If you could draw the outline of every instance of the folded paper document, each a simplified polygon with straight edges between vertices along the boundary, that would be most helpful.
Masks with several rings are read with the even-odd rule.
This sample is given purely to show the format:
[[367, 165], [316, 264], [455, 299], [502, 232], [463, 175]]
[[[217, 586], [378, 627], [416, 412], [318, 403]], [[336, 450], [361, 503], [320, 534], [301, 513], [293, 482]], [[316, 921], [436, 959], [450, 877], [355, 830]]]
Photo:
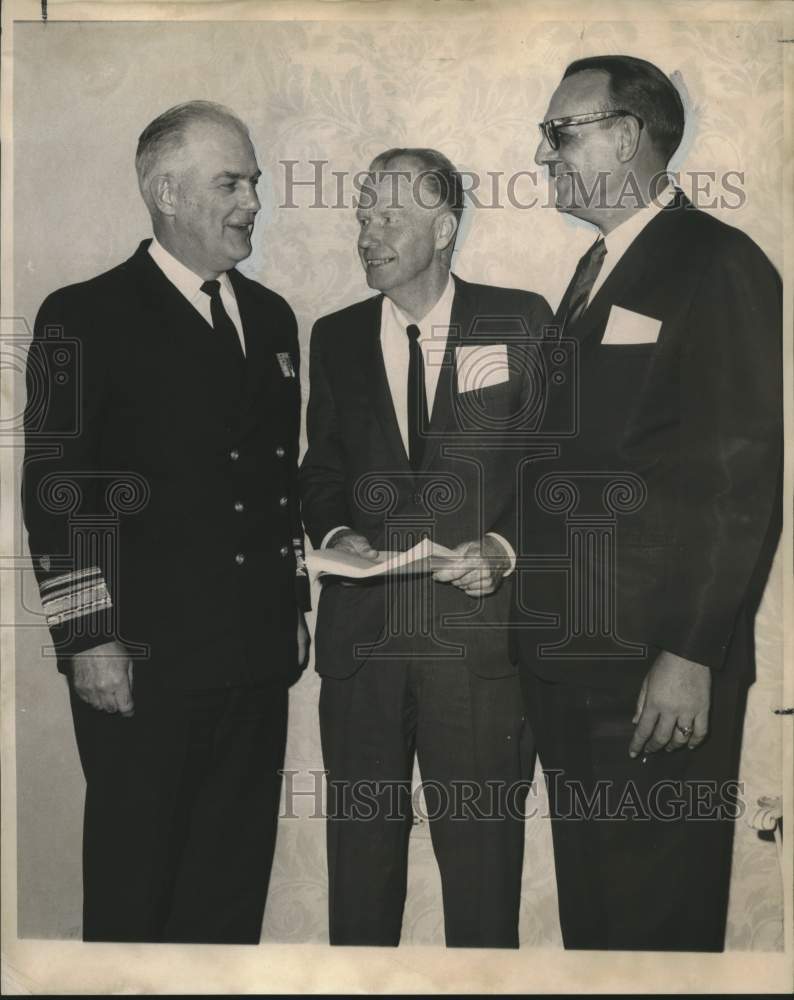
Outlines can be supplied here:
[[334, 575], [351, 579], [363, 579], [380, 576], [406, 574], [428, 573], [435, 569], [440, 568], [453, 556], [453, 551], [426, 538], [406, 552], [380, 551], [376, 562], [344, 551], [329, 549], [310, 552], [306, 554], [306, 564], [312, 576]]

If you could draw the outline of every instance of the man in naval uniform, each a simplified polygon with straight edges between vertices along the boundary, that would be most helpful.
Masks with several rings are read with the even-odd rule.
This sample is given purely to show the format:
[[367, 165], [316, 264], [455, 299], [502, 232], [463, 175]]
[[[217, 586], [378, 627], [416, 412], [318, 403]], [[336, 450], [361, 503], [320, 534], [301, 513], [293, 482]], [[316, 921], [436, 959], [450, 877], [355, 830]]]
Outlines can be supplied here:
[[[302, 612], [308, 605], [296, 484], [300, 407], [298, 346], [295, 316], [283, 298], [234, 269], [250, 253], [260, 172], [247, 128], [231, 111], [200, 100], [169, 109], [145, 127], [135, 159], [140, 189], [152, 220], [154, 238], [142, 242], [131, 258], [95, 278], [60, 289], [47, 297], [37, 317], [28, 370], [24, 512], [41, 599], [60, 668], [68, 680], [77, 744], [86, 781], [83, 857], [85, 940], [258, 943], [274, 847], [289, 688], [305, 663], [308, 639]], [[64, 344], [72, 351], [64, 373], [62, 367]]]

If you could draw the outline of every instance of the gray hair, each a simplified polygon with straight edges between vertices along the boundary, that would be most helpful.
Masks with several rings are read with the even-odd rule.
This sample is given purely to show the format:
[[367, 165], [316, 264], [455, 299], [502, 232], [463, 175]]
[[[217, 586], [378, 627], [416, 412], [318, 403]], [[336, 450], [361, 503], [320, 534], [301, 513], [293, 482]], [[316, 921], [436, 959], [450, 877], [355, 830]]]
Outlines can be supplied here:
[[685, 111], [681, 96], [672, 81], [656, 65], [637, 57], [622, 55], [590, 56], [574, 61], [564, 70], [563, 79], [584, 71], [604, 72], [608, 75], [610, 100], [615, 108], [630, 111], [642, 121], [654, 146], [667, 164], [680, 144], [685, 129]]
[[459, 223], [464, 207], [464, 192], [462, 176], [452, 162], [443, 154], [434, 148], [392, 148], [377, 155], [370, 164], [369, 173], [388, 171], [396, 160], [405, 158], [415, 161], [420, 167], [419, 179], [430, 186], [436, 201], [436, 206], [445, 208], [451, 211]]
[[244, 122], [228, 108], [220, 104], [203, 100], [195, 100], [171, 107], [148, 124], [139, 137], [135, 159], [135, 165], [140, 191], [150, 213], [156, 210], [149, 188], [150, 183], [164, 157], [178, 150], [190, 125], [199, 122], [211, 122], [238, 127], [247, 137], [250, 133]]

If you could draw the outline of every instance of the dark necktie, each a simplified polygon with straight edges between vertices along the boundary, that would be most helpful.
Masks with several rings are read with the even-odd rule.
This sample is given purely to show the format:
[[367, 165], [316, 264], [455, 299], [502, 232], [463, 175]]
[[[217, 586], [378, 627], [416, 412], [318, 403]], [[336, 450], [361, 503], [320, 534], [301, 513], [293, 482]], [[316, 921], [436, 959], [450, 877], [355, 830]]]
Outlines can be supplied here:
[[604, 239], [601, 236], [581, 258], [573, 278], [563, 323], [563, 327], [569, 327], [578, 320], [586, 308], [591, 290], [600, 271], [607, 251]]
[[424, 436], [429, 424], [423, 357], [419, 342], [420, 330], [416, 325], [412, 324], [407, 327], [406, 332], [409, 339], [408, 401], [408, 420], [409, 460], [414, 470], [418, 470], [422, 462], [425, 440]]
[[225, 309], [223, 305], [220, 293], [220, 283], [216, 280], [208, 280], [201, 285], [201, 289], [210, 299], [211, 316], [213, 328], [218, 335], [218, 340], [230, 357], [234, 357], [235, 362], [240, 365], [244, 358], [237, 330]]

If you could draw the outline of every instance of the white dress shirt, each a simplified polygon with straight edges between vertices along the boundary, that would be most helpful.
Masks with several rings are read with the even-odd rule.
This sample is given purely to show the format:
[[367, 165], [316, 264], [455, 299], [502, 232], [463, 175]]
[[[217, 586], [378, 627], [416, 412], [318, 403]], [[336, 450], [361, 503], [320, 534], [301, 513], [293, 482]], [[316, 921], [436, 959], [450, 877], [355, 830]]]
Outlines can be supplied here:
[[[389, 297], [384, 298], [381, 317], [380, 343], [389, 386], [400, 433], [407, 457], [409, 450], [408, 417], [408, 374], [410, 358], [410, 346], [406, 330], [409, 325], [414, 324], [421, 330], [418, 340], [423, 356], [428, 413], [432, 416], [438, 382], [448, 338], [455, 287], [451, 272], [446, 286], [437, 302], [421, 320], [416, 321], [405, 315]], [[515, 567], [515, 552], [505, 538], [494, 532], [487, 532], [490, 536], [498, 540], [508, 555], [511, 564], [505, 575], [509, 575]], [[335, 534], [347, 526], [337, 526], [328, 532], [320, 545], [324, 550]]]
[[[200, 289], [205, 279], [196, 274], [177, 259], [154, 237], [149, 248], [150, 255], [169, 280], [201, 315], [211, 328], [212, 324], [210, 297]], [[224, 272], [218, 276], [222, 303], [238, 334], [242, 350], [245, 356], [245, 344], [242, 323], [236, 298], [228, 274]]]
[[673, 201], [676, 191], [674, 185], [669, 185], [647, 206], [640, 209], [628, 219], [619, 225], [607, 235], [603, 237], [606, 248], [606, 253], [600, 270], [591, 288], [587, 303], [588, 306], [609, 275], [641, 231], [652, 221], [661, 210]]
[[407, 456], [409, 452], [407, 385], [410, 356], [410, 345], [406, 330], [410, 324], [416, 325], [420, 331], [418, 341], [423, 357], [428, 414], [432, 415], [438, 381], [448, 337], [452, 306], [455, 290], [451, 274], [440, 298], [427, 314], [417, 322], [405, 315], [391, 299], [385, 297], [382, 310], [380, 338], [381, 348], [388, 381], [401, 436]]

